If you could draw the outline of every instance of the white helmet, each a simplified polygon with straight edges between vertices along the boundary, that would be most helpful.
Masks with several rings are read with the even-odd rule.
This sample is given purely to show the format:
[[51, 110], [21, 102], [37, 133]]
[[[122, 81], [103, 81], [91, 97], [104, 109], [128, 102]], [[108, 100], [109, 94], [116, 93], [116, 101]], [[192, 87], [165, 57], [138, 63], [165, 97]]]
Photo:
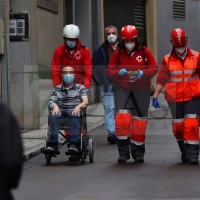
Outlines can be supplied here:
[[73, 24], [68, 24], [70, 25], [66, 25], [63, 30], [63, 37], [72, 38], [79, 38], [80, 34], [80, 32], [79, 27]]

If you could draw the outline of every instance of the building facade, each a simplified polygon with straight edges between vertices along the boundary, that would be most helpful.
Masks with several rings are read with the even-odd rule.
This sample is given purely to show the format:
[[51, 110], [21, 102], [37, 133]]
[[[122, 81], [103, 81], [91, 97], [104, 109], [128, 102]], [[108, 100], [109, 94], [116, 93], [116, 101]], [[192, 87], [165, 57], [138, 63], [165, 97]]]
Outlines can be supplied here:
[[[91, 56], [94, 49], [104, 41], [104, 29], [106, 26], [113, 25], [117, 27], [119, 32], [124, 25], [131, 24], [135, 25], [139, 31], [140, 40], [152, 51], [159, 65], [161, 63], [163, 56], [170, 52], [172, 48], [170, 41], [170, 32], [175, 28], [181, 28], [185, 29], [188, 35], [188, 46], [196, 51], [200, 51], [199, 43], [200, 25], [199, 21], [200, 13], [200, 3], [196, 0], [117, 0], [18, 0], [1, 0], [0, 5], [0, 97], [11, 106], [19, 122], [22, 129], [36, 129], [40, 127], [40, 116], [41, 110], [40, 101], [40, 97], [42, 93], [40, 86], [40, 79], [50, 79], [50, 73], [52, 56], [55, 48], [63, 43], [62, 32], [64, 25], [72, 23], [78, 25], [81, 31], [80, 39], [84, 45], [88, 46], [91, 51]], [[89, 98], [90, 104], [101, 101], [97, 86], [92, 84]], [[43, 95], [48, 99], [48, 94]]]

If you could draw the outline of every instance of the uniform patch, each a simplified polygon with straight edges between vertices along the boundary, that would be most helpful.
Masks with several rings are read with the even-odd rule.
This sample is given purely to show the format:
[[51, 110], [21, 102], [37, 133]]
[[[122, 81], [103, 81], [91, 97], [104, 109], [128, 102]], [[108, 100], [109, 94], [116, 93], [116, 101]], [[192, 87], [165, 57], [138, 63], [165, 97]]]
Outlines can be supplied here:
[[136, 59], [138, 62], [142, 62], [142, 60], [143, 60], [141, 56], [137, 56]]

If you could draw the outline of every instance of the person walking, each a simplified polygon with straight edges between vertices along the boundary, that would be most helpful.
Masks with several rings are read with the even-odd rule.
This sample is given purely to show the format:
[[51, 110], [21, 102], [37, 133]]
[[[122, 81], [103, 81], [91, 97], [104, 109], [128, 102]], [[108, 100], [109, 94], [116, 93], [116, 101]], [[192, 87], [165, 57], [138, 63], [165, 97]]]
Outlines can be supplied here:
[[120, 42], [118, 38], [118, 34], [117, 29], [115, 26], [109, 26], [105, 28], [105, 37], [106, 39], [103, 44], [102, 44], [95, 49], [93, 55], [92, 59], [93, 71], [92, 76], [93, 80], [100, 88], [101, 95], [103, 103], [104, 108], [105, 116], [104, 115], [106, 127], [108, 131], [107, 141], [112, 144], [116, 144], [115, 121], [115, 105], [114, 98], [113, 85], [113, 81], [107, 76], [106, 71], [110, 59], [114, 51], [115, 52], [120, 46]]
[[173, 118], [172, 121], [172, 130], [175, 137], [178, 143], [181, 153], [181, 158], [182, 162], [188, 162], [191, 164], [198, 164], [199, 146], [199, 132], [198, 123], [200, 104], [200, 57], [198, 52], [192, 50], [187, 46], [188, 38], [185, 31], [181, 28], [177, 28], [171, 31], [171, 42], [173, 46], [172, 52], [163, 58], [159, 73], [157, 78], [157, 82], [155, 90], [153, 97], [152, 105], [156, 108], [160, 107], [158, 101], [158, 97], [163, 87], [165, 86], [165, 98], [167, 101]]
[[55, 49], [52, 61], [52, 66], [51, 71], [53, 83], [54, 87], [55, 86], [62, 84], [61, 71], [64, 66], [69, 66], [73, 67], [76, 76], [74, 81], [75, 83], [84, 85], [87, 89], [87, 92], [89, 92], [90, 84], [91, 86], [92, 67], [90, 52], [88, 48], [82, 44], [79, 38], [80, 36], [80, 32], [79, 27], [73, 24], [70, 24], [65, 26], [63, 30], [63, 34], [64, 44], [60, 46]]
[[11, 193], [11, 190], [17, 188], [22, 174], [23, 162], [23, 152], [22, 139], [21, 139], [19, 126], [16, 119], [15, 118], [9, 107], [1, 101], [0, 102], [0, 111], [1, 109], [0, 116], [0, 162], [0, 199], [3, 200], [13, 200], [13, 197]]
[[152, 77], [156, 75], [158, 68], [157, 64], [151, 52], [148, 48], [141, 46], [138, 37], [138, 31], [135, 26], [131, 25], [127, 25], [122, 28], [121, 32], [121, 36], [123, 43], [123, 47], [118, 50], [114, 52], [110, 60], [107, 70], [108, 77], [114, 81], [115, 87], [115, 105], [116, 115], [115, 119], [116, 123], [116, 129], [117, 143], [119, 154], [118, 162], [126, 162], [130, 157], [130, 147], [131, 149], [131, 154], [135, 162], [141, 163], [144, 162], [145, 144], [145, 134], [147, 123], [148, 110], [150, 99], [150, 95], [151, 91], [150, 86], [150, 81]]

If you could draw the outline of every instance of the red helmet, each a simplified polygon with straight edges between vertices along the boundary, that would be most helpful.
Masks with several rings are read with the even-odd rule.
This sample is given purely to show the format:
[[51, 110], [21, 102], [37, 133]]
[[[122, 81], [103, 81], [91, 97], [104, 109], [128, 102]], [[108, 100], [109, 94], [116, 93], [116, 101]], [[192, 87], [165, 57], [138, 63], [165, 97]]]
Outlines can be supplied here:
[[188, 38], [185, 31], [182, 29], [180, 28], [176, 28], [178, 29], [174, 29], [171, 33], [171, 42], [173, 45], [173, 46], [177, 47], [182, 46], [187, 44], [187, 40]]
[[122, 27], [121, 34], [121, 38], [124, 40], [130, 40], [136, 38], [138, 35], [138, 31], [135, 26], [129, 25]]

